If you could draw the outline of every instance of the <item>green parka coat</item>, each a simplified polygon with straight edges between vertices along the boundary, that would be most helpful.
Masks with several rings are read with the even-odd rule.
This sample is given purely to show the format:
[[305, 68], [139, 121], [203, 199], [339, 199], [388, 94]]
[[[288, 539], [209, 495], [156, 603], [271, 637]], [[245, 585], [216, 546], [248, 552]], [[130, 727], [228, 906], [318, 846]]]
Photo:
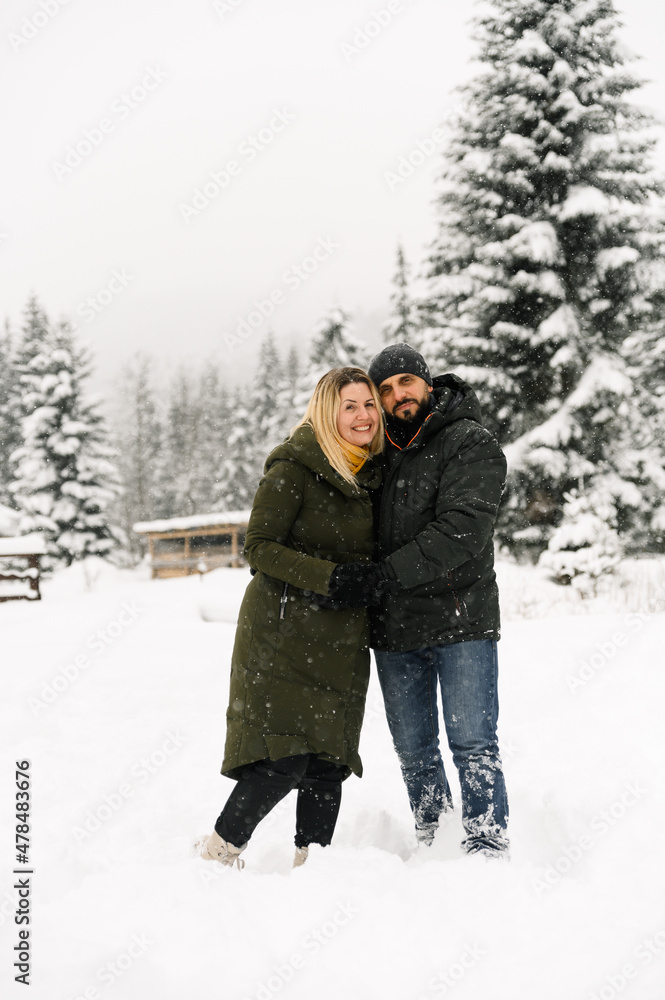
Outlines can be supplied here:
[[269, 455], [253, 505], [246, 536], [245, 557], [256, 573], [247, 588], [240, 610], [232, 661], [226, 742], [222, 773], [237, 779], [244, 765], [265, 758], [273, 759], [311, 752], [362, 775], [358, 746], [369, 677], [369, 623], [366, 609], [328, 609], [319, 607], [306, 592], [327, 595], [331, 574], [337, 563], [372, 560], [372, 505], [368, 491], [380, 486], [379, 466], [370, 459], [356, 476], [362, 489], [348, 483], [330, 466], [309, 425], [303, 425]]

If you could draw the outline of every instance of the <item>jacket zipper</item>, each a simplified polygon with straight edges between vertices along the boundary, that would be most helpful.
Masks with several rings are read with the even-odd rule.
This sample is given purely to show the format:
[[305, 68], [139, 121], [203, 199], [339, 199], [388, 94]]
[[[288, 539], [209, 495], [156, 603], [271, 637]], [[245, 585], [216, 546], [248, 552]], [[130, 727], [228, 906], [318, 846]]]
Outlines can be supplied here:
[[[401, 464], [401, 461], [394, 465], [390, 471], [382, 490], [379, 508], [378, 555], [380, 559], [390, 554], [392, 539], [392, 533], [390, 529], [390, 519], [384, 519], [384, 507], [388, 490], [388, 486], [398, 474], [398, 469]], [[384, 536], [381, 530], [384, 523], [388, 529], [387, 530], [384, 543]]]
[[288, 583], [285, 583], [283, 589], [280, 601], [279, 620], [284, 620], [285, 616], [286, 605], [288, 597], [288, 590], [289, 586]]
[[461, 601], [453, 588], [452, 581], [452, 571], [448, 571], [447, 578], [448, 576], [449, 586], [455, 603], [456, 613], [457, 617], [465, 616], [468, 617], [468, 611], [465, 603], [463, 599]]
[[[383, 486], [379, 508], [379, 558], [383, 557], [387, 552], [389, 555], [390, 544], [383, 546], [383, 539], [381, 533], [381, 527], [384, 522], [384, 506], [385, 498], [388, 492], [388, 486], [392, 479], [398, 475], [398, 469], [401, 464], [401, 461], [394, 465], [390, 471], [390, 475]], [[392, 441], [387, 431], [385, 435], [401, 455], [410, 447], [419, 435], [435, 411], [431, 411], [423, 422], [416, 433], [404, 448]], [[389, 531], [388, 538], [389, 543], [392, 543], [392, 536]], [[407, 497], [406, 492], [403, 496]]]

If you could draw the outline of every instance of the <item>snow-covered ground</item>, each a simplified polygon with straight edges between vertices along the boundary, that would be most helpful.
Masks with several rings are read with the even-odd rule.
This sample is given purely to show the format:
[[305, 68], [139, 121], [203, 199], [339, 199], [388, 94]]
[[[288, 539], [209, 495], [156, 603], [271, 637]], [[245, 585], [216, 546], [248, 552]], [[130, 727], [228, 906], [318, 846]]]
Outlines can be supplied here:
[[[294, 803], [292, 795], [259, 828], [245, 853], [245, 871], [219, 869], [189, 855], [196, 835], [209, 832], [232, 783], [219, 776], [234, 612], [248, 578], [247, 570], [220, 570], [204, 579], [149, 581], [146, 571], [104, 570], [89, 592], [78, 567], [44, 583], [42, 603], [14, 602], [0, 605], [3, 688], [0, 733], [2, 751], [0, 927], [2, 995], [48, 1000], [213, 997], [228, 1000], [338, 1000], [427, 1000], [450, 995], [459, 1000], [613, 1000], [663, 1000], [665, 993], [663, 734], [665, 624], [662, 563], [633, 566], [631, 583], [591, 605], [545, 581], [536, 569], [500, 565], [504, 613], [500, 730], [511, 809], [511, 864], [461, 856], [459, 807], [430, 849], [416, 849], [408, 805], [373, 677], [361, 747], [366, 776], [347, 781], [333, 847], [313, 850], [305, 867], [292, 872]], [[31, 990], [13, 982], [18, 933], [13, 868], [15, 761], [30, 760], [32, 779]], [[218, 621], [203, 621], [198, 608], [204, 596], [207, 609], [219, 607]], [[459, 788], [447, 754], [451, 783]]]

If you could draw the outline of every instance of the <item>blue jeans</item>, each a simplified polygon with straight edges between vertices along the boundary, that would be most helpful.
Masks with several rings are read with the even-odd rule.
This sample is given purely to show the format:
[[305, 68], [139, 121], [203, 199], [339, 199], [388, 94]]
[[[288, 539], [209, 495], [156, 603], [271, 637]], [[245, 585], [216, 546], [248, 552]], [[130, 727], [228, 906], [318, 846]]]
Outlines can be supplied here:
[[498, 662], [496, 641], [487, 639], [465, 641], [399, 653], [374, 651], [389, 725], [415, 820], [418, 841], [431, 844], [442, 813], [452, 810], [452, 799], [440, 752], [437, 689], [440, 685], [443, 714], [448, 742], [459, 776], [462, 799], [462, 820], [466, 835], [461, 846], [468, 852], [499, 852], [508, 850], [507, 828], [508, 806], [496, 732], [498, 713]]

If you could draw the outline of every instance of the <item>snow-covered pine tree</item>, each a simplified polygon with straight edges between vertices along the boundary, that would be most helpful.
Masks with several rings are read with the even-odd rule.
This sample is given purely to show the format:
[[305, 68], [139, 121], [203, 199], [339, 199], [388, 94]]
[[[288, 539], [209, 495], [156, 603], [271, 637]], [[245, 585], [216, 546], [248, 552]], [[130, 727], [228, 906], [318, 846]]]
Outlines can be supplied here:
[[[19, 341], [16, 347], [15, 364], [20, 383], [34, 361], [50, 341], [52, 334], [51, 327], [47, 315], [34, 294], [29, 297], [24, 314], [24, 320]], [[22, 409], [23, 414], [30, 412], [30, 404], [26, 404]]]
[[365, 344], [355, 335], [349, 314], [337, 306], [330, 307], [315, 327], [310, 346], [308, 361], [299, 378], [296, 393], [296, 422], [302, 417], [315, 387], [319, 380], [325, 373], [334, 368], [350, 366], [364, 367], [368, 360], [368, 352]]
[[230, 415], [230, 425], [225, 456], [221, 463], [218, 473], [214, 509], [220, 511], [247, 510], [251, 507], [260, 477], [261, 465], [257, 458], [257, 453], [263, 451], [257, 441], [257, 432], [247, 390], [243, 387], [239, 387], [234, 394]]
[[274, 447], [287, 437], [300, 415], [296, 407], [299, 366], [297, 352], [292, 348], [284, 364], [281, 359], [273, 336], [270, 332], [261, 344], [257, 369], [249, 389], [241, 389], [236, 393], [226, 444], [226, 454], [219, 470], [216, 508], [222, 510], [241, 510], [250, 508], [264, 468], [265, 460]]
[[200, 377], [199, 388], [201, 402], [200, 441], [197, 451], [199, 464], [198, 487], [200, 509], [201, 513], [214, 511], [219, 485], [219, 473], [222, 463], [228, 452], [228, 440], [232, 427], [232, 402], [218, 366], [213, 360], [205, 363]]
[[248, 399], [252, 417], [256, 432], [257, 456], [259, 463], [258, 473], [261, 473], [263, 464], [261, 456], [265, 457], [283, 438], [283, 415], [281, 408], [285, 402], [283, 394], [285, 387], [286, 374], [279, 356], [272, 333], [268, 333], [260, 346], [257, 370], [248, 393]]
[[155, 361], [146, 354], [136, 354], [121, 370], [116, 398], [119, 407], [114, 416], [113, 442], [117, 447], [117, 464], [123, 489], [114, 506], [115, 518], [126, 534], [132, 556], [138, 558], [142, 553], [141, 540], [131, 531], [134, 523], [151, 519], [161, 514], [158, 477], [158, 469], [163, 433], [158, 404], [158, 391], [155, 385]]
[[23, 324], [13, 355], [13, 366], [14, 384], [8, 398], [10, 420], [14, 420], [17, 437], [16, 448], [21, 444], [21, 421], [35, 409], [34, 386], [34, 374], [46, 369], [48, 352], [52, 346], [53, 332], [47, 316], [35, 295], [29, 297], [24, 313]]
[[22, 443], [11, 458], [16, 464], [16, 478], [9, 487], [16, 505], [23, 513], [21, 531], [42, 530], [46, 535], [48, 551], [45, 566], [66, 565], [91, 555], [106, 557], [120, 540], [120, 532], [108, 523], [107, 511], [119, 489], [113, 449], [107, 444], [107, 431], [96, 402], [87, 397], [84, 387], [90, 372], [88, 354], [75, 344], [72, 334], [66, 323], [51, 333], [46, 321], [47, 336], [39, 336], [40, 350], [27, 362], [27, 352], [23, 352], [22, 403], [26, 414], [22, 422]]
[[278, 406], [280, 417], [280, 426], [281, 440], [285, 439], [303, 414], [298, 411], [296, 403], [301, 368], [300, 359], [297, 349], [293, 346], [289, 349], [284, 367], [284, 373], [283, 382], [278, 401]]
[[13, 339], [8, 324], [0, 337], [0, 504], [11, 506], [13, 502], [8, 486], [14, 477], [14, 465], [9, 458], [20, 444], [20, 389], [15, 364]]
[[201, 400], [197, 385], [191, 374], [184, 366], [180, 366], [171, 381], [169, 388], [163, 442], [159, 458], [159, 490], [163, 505], [161, 513], [164, 517], [187, 516], [200, 513], [198, 481], [198, 451], [201, 436], [200, 427], [202, 416]]
[[416, 305], [411, 296], [409, 288], [409, 270], [402, 244], [398, 243], [396, 256], [397, 262], [396, 271], [393, 279], [394, 289], [390, 298], [392, 310], [391, 315], [383, 329], [383, 339], [385, 346], [397, 343], [407, 343], [416, 348], [419, 346], [419, 319]]
[[583, 596], [593, 596], [596, 592], [598, 580], [613, 569], [619, 563], [622, 553], [622, 546], [616, 528], [616, 510], [612, 496], [595, 490], [582, 496], [572, 493], [565, 496], [563, 521], [553, 533], [546, 551], [541, 555], [540, 563], [552, 573], [557, 582], [574, 585]]
[[479, 391], [488, 424], [509, 447], [509, 490], [498, 534], [511, 547], [517, 539], [542, 549], [563, 515], [565, 493], [608, 488], [613, 498], [620, 532], [629, 544], [639, 547], [648, 531], [664, 476], [660, 444], [653, 440], [645, 451], [642, 433], [650, 402], [626, 348], [630, 336], [660, 329], [663, 316], [663, 220], [657, 204], [664, 188], [650, 167], [654, 140], [651, 119], [627, 99], [641, 83], [629, 69], [618, 35], [619, 20], [611, 0], [491, 0], [476, 24], [483, 70], [465, 89], [463, 110], [453, 128], [440, 197], [440, 228], [430, 261], [430, 288], [422, 307], [429, 326], [421, 344], [432, 369], [456, 371]]

